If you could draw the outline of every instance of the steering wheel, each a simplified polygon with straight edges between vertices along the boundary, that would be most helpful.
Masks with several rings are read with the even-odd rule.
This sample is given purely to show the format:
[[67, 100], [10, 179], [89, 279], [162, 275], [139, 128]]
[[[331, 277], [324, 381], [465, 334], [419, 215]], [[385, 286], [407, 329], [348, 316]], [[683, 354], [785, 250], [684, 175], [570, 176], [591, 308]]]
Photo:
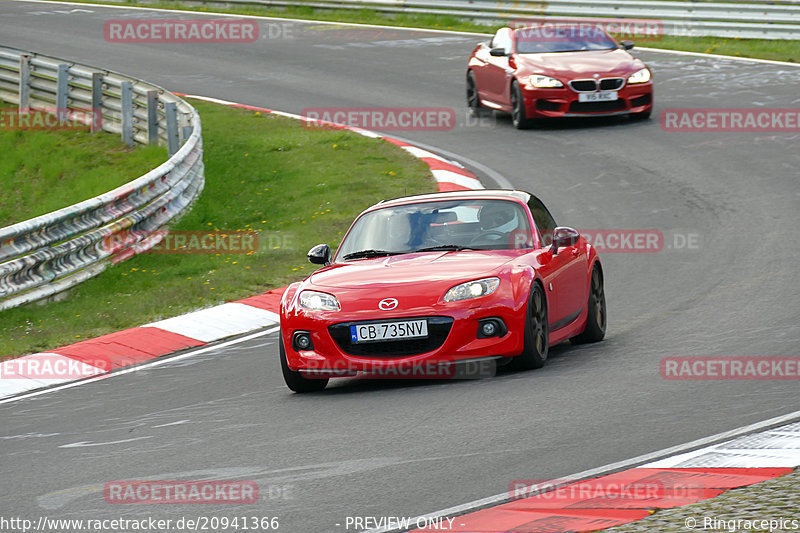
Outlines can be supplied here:
[[473, 237], [469, 242], [469, 246], [477, 242], [485, 239], [491, 236], [496, 236], [499, 238], [490, 240], [494, 241], [508, 237], [507, 234], [503, 232], [492, 230], [482, 232], [482, 233]]

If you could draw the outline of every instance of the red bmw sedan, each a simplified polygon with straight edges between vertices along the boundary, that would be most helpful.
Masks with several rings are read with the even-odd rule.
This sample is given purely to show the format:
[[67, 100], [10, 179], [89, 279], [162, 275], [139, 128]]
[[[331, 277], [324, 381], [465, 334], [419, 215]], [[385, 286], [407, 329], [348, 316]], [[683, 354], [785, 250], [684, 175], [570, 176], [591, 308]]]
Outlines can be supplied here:
[[541, 200], [523, 191], [483, 190], [427, 194], [384, 201], [369, 208], [357, 217], [333, 257], [327, 244], [318, 245], [308, 252], [310, 262], [324, 266], [302, 281], [289, 285], [280, 304], [280, 361], [286, 385], [296, 393], [322, 390], [330, 378], [362, 375], [387, 377], [454, 378], [466, 364], [511, 363], [522, 369], [539, 368], [546, 362], [549, 346], [565, 341], [593, 343], [605, 337], [606, 315], [602, 268], [596, 250], [574, 229], [558, 226]]
[[575, 24], [571, 25], [539, 25], [520, 28], [501, 28], [489, 42], [480, 43], [471, 54], [466, 77], [468, 106], [477, 113], [481, 108], [503, 111], [511, 114], [513, 126], [520, 129], [531, 127], [536, 119], [567, 117], [603, 116], [628, 114], [641, 118], [649, 118], [653, 105], [653, 88], [651, 71], [643, 62], [628, 52], [634, 45], [629, 40], [618, 43], [603, 30], [593, 25]]

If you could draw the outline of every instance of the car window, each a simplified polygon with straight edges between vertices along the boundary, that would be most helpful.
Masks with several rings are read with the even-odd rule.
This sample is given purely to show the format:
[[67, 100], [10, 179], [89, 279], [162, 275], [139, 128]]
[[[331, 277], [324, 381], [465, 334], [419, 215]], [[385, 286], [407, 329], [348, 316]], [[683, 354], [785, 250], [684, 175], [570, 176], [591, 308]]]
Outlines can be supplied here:
[[510, 53], [511, 49], [512, 41], [512, 34], [510, 28], [500, 28], [496, 33], [494, 37], [491, 42], [491, 48], [503, 48], [506, 53]]
[[539, 25], [530, 27], [517, 29], [514, 33], [517, 53], [545, 53], [617, 49], [617, 44], [601, 29], [592, 25], [564, 26], [546, 25]]
[[535, 225], [539, 231], [542, 242], [544, 246], [549, 246], [552, 242], [553, 231], [557, 226], [556, 222], [551, 214], [542, 201], [535, 196], [531, 195], [528, 204], [529, 209], [533, 217]]
[[365, 214], [357, 219], [341, 244], [336, 256], [338, 262], [349, 254], [367, 250], [380, 250], [393, 253], [410, 253], [421, 249], [448, 246], [478, 249], [519, 249], [532, 247], [532, 234], [527, 215], [522, 205], [514, 201], [490, 199], [460, 199], [408, 204], [381, 208]]

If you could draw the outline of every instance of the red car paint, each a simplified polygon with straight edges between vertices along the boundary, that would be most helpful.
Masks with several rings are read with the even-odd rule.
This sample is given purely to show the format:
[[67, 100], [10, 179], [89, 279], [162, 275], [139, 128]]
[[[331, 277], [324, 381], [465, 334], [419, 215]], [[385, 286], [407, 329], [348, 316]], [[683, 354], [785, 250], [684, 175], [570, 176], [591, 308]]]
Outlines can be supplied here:
[[[539, 199], [520, 191], [489, 191], [483, 190], [428, 194], [381, 202], [364, 211], [351, 226], [332, 262], [302, 281], [291, 284], [284, 293], [280, 307], [281, 335], [288, 370], [335, 376], [412, 364], [448, 362], [493, 356], [514, 357], [522, 352], [527, 307], [533, 282], [541, 283], [546, 296], [550, 329], [549, 344], [553, 345], [582, 333], [587, 322], [587, 302], [592, 269], [599, 260], [595, 249], [581, 236], [574, 245], [559, 248], [555, 255], [547, 243], [553, 235], [550, 227], [545, 233], [536, 227], [529, 205], [533, 207], [540, 221], [543, 213], [555, 224]], [[454, 200], [468, 202], [498, 201], [515, 203], [515, 212], [521, 213], [520, 224], [528, 226], [527, 239], [517, 239], [517, 248], [455, 251], [420, 251], [380, 257], [344, 260], [342, 252], [361, 218], [378, 211], [384, 214], [410, 206], [443, 206]], [[353, 322], [411, 319], [417, 317], [445, 317], [453, 322], [441, 346], [431, 350], [397, 356], [349, 353], [332, 335], [330, 326]], [[501, 280], [493, 293], [470, 299], [446, 302], [443, 297], [449, 289], [461, 283], [495, 276]], [[308, 289], [335, 296], [339, 303], [339, 310], [311, 310], [300, 305], [299, 295]], [[478, 320], [489, 317], [500, 317], [508, 328], [502, 336], [478, 338]], [[297, 332], [309, 332], [314, 349], [300, 350], [292, 341]], [[396, 308], [384, 310], [378, 304], [388, 298], [397, 299]], [[400, 347], [406, 340], [386, 341]]]
[[[645, 64], [601, 29], [595, 27], [598, 37], [614, 47], [606, 49], [552, 52], [521, 53], [520, 49], [528, 51], [537, 47], [530, 44], [533, 39], [542, 38], [544, 49], [560, 47], [529, 28], [501, 28], [491, 41], [478, 44], [469, 58], [467, 76], [474, 76], [481, 107], [512, 113], [512, 96], [514, 83], [519, 86], [524, 100], [525, 118], [532, 119], [577, 116], [593, 116], [634, 114], [644, 118], [649, 116], [652, 110], [653, 90], [652, 80], [642, 83], [631, 84], [628, 77], [645, 68]], [[603, 92], [599, 87], [595, 90], [577, 91], [569, 83], [575, 80], [598, 80], [621, 78], [621, 87], [616, 88], [618, 99], [611, 101], [581, 103], [579, 99], [580, 92]], [[530, 75], [541, 75], [559, 80], [563, 86], [558, 88], [535, 88], [529, 82]], [[579, 48], [574, 44], [581, 31], [576, 31], [574, 40], [568, 33], [563, 39], [561, 48]], [[503, 48], [507, 54], [495, 57], [490, 53], [493, 48]]]

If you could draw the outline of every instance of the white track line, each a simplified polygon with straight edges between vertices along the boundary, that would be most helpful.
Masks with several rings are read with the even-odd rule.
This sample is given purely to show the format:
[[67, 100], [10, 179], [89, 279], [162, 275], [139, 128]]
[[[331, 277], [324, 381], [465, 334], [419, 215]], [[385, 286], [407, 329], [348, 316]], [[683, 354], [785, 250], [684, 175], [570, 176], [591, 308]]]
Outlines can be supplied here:
[[66, 384], [45, 389], [22, 395], [4, 399], [0, 399], [0, 405], [17, 401], [61, 390], [83, 385], [97, 381], [116, 377], [140, 370], [163, 365], [175, 361], [195, 356], [203, 353], [243, 342], [273, 333], [279, 330], [279, 326], [258, 332], [240, 338], [214, 345], [201, 347], [193, 349], [175, 356], [163, 356], [150, 362], [128, 367], [114, 372], [83, 380], [70, 382]]
[[[791, 413], [710, 436], [642, 455], [629, 459], [570, 475], [556, 480], [553, 486], [566, 484], [566, 482], [582, 480], [642, 465], [663, 458], [707, 446], [743, 435], [786, 423], [800, 418], [800, 410]], [[496, 495], [425, 514], [411, 519], [411, 523], [416, 523], [417, 519], [452, 517], [476, 510], [501, 504], [510, 500], [508, 492], [504, 492]], [[406, 531], [398, 528], [379, 528], [364, 531], [361, 533], [386, 533]]]

